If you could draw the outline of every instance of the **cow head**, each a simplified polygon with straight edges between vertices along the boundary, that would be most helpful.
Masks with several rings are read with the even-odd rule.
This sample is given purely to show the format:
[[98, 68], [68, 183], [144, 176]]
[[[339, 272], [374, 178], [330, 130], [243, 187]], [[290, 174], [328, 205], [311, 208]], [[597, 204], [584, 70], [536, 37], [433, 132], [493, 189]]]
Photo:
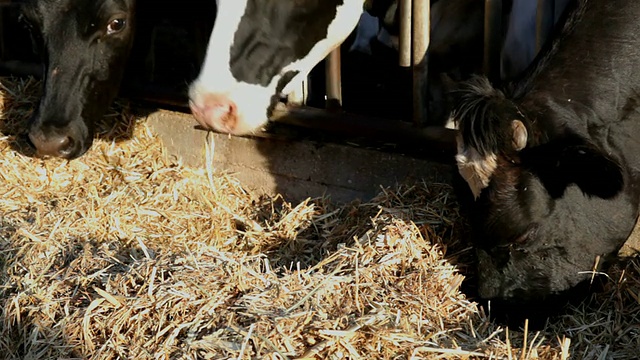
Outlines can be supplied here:
[[355, 27], [363, 10], [363, 0], [218, 0], [218, 14], [209, 43], [205, 60], [198, 78], [190, 85], [189, 93], [191, 109], [196, 120], [205, 128], [236, 135], [248, 134], [257, 130], [266, 123], [279, 99], [291, 91], [304, 80], [310, 71], [334, 49], [339, 46]]
[[117, 94], [133, 39], [134, 0], [31, 0], [24, 4], [24, 18], [31, 27], [34, 40], [42, 56], [44, 67], [43, 95], [31, 120], [29, 130], [29, 138], [39, 154], [70, 159], [79, 157], [89, 149], [93, 141], [95, 122], [101, 118]]
[[455, 96], [453, 118], [459, 129], [457, 163], [460, 175], [465, 179], [474, 196], [470, 217], [479, 259], [479, 293], [482, 298], [522, 301], [535, 300], [567, 290], [588, 278], [598, 257], [607, 258], [620, 247], [635, 224], [635, 213], [628, 198], [621, 191], [624, 185], [624, 173], [619, 163], [585, 138], [570, 131], [563, 121], [553, 121], [537, 118], [534, 123], [517, 105], [491, 86], [485, 77], [476, 77], [462, 84]]
[[[563, 120], [555, 121], [540, 119], [534, 124], [516, 104], [505, 97], [503, 93], [493, 87], [485, 77], [474, 76], [470, 80], [460, 83], [453, 92], [454, 107], [451, 120], [459, 130], [457, 141], [458, 153], [456, 157], [459, 172], [468, 184], [476, 198], [480, 195], [481, 191], [489, 186], [492, 178], [502, 172], [510, 172], [516, 179], [516, 175], [526, 171], [536, 176], [542, 183], [553, 198], [561, 197], [568, 185], [575, 184], [587, 195], [600, 197], [606, 199], [616, 196], [623, 188], [623, 172], [617, 160], [604, 152], [589, 140], [566, 127]], [[507, 167], [499, 167], [500, 163], [512, 164]]]

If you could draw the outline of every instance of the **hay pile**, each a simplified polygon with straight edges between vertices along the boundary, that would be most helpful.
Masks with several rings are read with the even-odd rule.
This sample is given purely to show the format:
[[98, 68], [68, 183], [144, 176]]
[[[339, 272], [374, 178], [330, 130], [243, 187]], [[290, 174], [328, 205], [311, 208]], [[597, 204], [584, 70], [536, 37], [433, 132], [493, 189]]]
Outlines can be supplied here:
[[[610, 291], [595, 297], [590, 305], [567, 310], [568, 315], [551, 322], [545, 332], [537, 333], [502, 328], [492, 322], [461, 293], [459, 268], [469, 251], [459, 240], [464, 229], [449, 185], [419, 183], [386, 190], [370, 202], [337, 206], [323, 198], [292, 205], [279, 198], [255, 198], [229, 175], [188, 168], [166, 158], [158, 138], [118, 105], [101, 126], [101, 138], [84, 158], [69, 162], [53, 159], [45, 161], [24, 156], [14, 136], [0, 138], [0, 305], [0, 356], [6, 359], [383, 359], [462, 358], [618, 359], [634, 357], [638, 351], [640, 268], [632, 261], [612, 273]], [[33, 80], [1, 79], [0, 113], [6, 134], [18, 129], [31, 112], [39, 86]]]

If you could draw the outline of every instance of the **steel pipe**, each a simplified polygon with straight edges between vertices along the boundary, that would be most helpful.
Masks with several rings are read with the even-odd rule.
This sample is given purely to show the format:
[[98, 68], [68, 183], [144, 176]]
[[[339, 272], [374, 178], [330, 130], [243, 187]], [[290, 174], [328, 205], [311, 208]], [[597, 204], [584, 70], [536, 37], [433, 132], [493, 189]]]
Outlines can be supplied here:
[[402, 67], [410, 67], [412, 63], [411, 59], [412, 47], [412, 14], [413, 0], [398, 0], [400, 28], [399, 39], [399, 65]]
[[337, 109], [341, 108], [342, 104], [341, 70], [341, 57], [340, 48], [338, 47], [329, 54], [326, 59], [325, 71], [326, 89], [326, 109]]
[[413, 117], [414, 125], [421, 126], [427, 122], [428, 112], [428, 95], [427, 91], [428, 83], [428, 57], [427, 51], [430, 39], [430, 0], [412, 0], [412, 24], [413, 28], [412, 35], [412, 63], [413, 85]]

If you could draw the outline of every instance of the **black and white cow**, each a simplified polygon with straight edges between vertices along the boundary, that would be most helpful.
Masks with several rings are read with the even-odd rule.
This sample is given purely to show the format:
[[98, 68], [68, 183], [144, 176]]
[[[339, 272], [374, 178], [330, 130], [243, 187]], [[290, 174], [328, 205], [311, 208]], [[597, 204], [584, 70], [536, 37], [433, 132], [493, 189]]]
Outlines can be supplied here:
[[457, 162], [459, 171], [474, 194], [471, 217], [479, 264], [479, 295], [485, 299], [518, 304], [521, 310], [528, 300], [533, 303], [568, 291], [590, 279], [614, 256], [630, 234], [638, 218], [638, 203], [640, 198], [640, 36], [640, 2], [633, 0], [578, 0], [569, 5], [568, 20], [525, 78], [510, 90], [497, 90], [484, 77], [476, 77], [452, 92], [455, 103], [453, 117], [459, 129]]
[[199, 76], [190, 86], [190, 106], [195, 119], [205, 128], [236, 135], [248, 134], [261, 128], [267, 121], [279, 99], [299, 86], [313, 68], [348, 37], [355, 28], [360, 18], [365, 0], [218, 0], [218, 15], [210, 39], [206, 57]]

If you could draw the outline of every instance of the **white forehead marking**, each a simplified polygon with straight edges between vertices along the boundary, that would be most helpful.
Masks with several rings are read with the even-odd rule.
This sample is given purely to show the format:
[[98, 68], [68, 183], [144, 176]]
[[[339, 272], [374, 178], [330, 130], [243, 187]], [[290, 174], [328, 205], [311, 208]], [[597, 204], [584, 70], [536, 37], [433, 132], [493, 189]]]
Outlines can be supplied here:
[[230, 65], [231, 46], [234, 38], [235, 33], [246, 10], [247, 4], [247, 0], [217, 0], [217, 14], [200, 75], [199, 78], [212, 90], [229, 88], [232, 84], [237, 83], [231, 72]]
[[458, 130], [458, 125], [456, 122], [455, 118], [452, 116], [451, 115], [445, 125], [445, 128], [454, 130]]
[[457, 166], [460, 174], [470, 187], [475, 199], [479, 197], [482, 190], [487, 187], [493, 174], [497, 167], [497, 156], [493, 153], [483, 157], [473, 148], [465, 148], [464, 144], [460, 133], [457, 138], [457, 144], [458, 152], [456, 157]]

